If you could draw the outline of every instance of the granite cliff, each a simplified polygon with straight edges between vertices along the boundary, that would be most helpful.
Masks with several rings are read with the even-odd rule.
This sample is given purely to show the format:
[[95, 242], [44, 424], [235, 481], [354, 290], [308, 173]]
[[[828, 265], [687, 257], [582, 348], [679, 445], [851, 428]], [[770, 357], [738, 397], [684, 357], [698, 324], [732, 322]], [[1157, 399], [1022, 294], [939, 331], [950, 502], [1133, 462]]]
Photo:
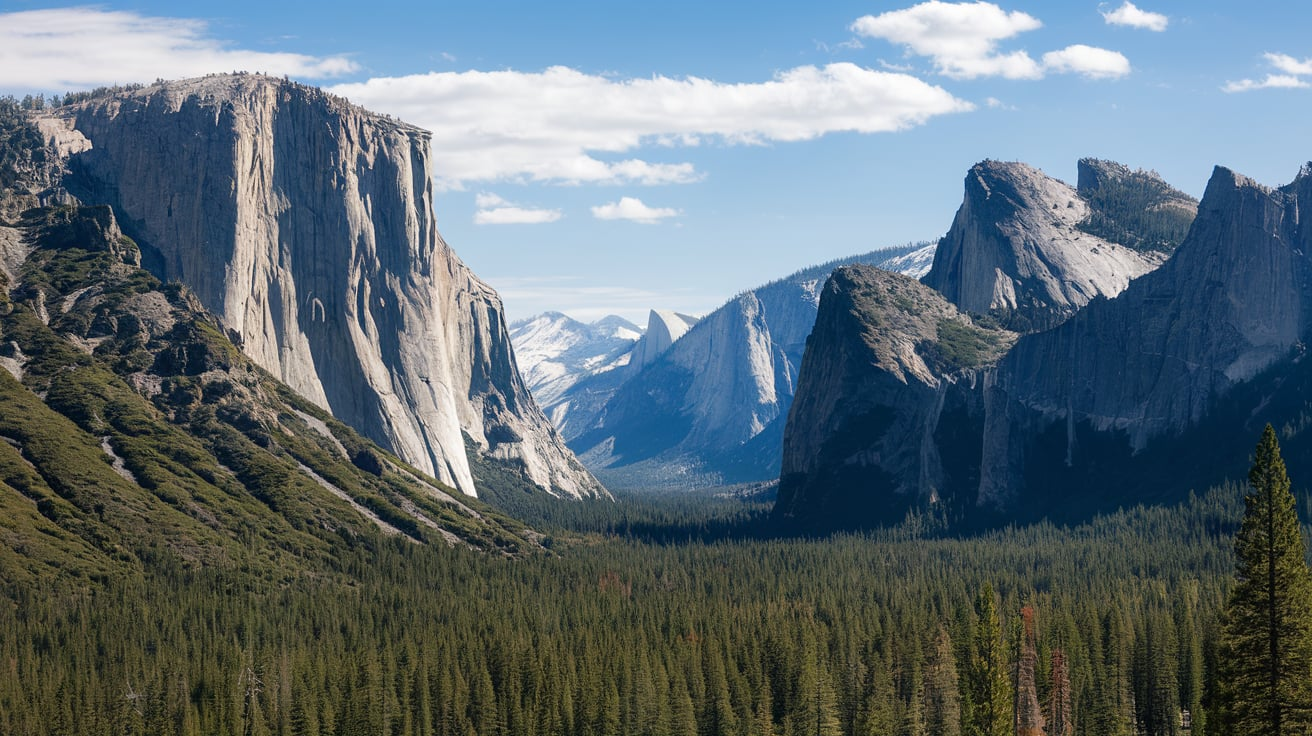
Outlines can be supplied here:
[[[932, 267], [923, 280], [962, 310], [991, 315], [1010, 327], [1025, 332], [1047, 329], [1060, 323], [1096, 297], [1112, 297], [1124, 290], [1131, 280], [1157, 267], [1166, 257], [1160, 250], [1139, 250], [1099, 237], [1111, 235], [1141, 246], [1144, 238], [1128, 228], [1147, 224], [1130, 220], [1128, 227], [1108, 217], [1109, 204], [1142, 190], [1162, 193], [1171, 206], [1169, 212], [1189, 215], [1192, 200], [1144, 172], [1132, 172], [1118, 164], [1085, 159], [1080, 164], [1081, 192], [1023, 163], [984, 161], [972, 167], [965, 180], [965, 196], [948, 233], [941, 241]], [[1152, 237], [1153, 244], [1170, 237]], [[1086, 227], [1095, 221], [1100, 227]]]
[[[1056, 330], [1027, 336], [1001, 361], [987, 393], [980, 503], [1004, 507], [1016, 498], [1043, 492], [1040, 482], [1061, 474], [1089, 473], [1110, 456], [1152, 455], [1156, 442], [1180, 436], [1200, 425], [1239, 385], [1268, 382], [1267, 370], [1301, 352], [1312, 321], [1312, 234], [1303, 215], [1312, 204], [1312, 176], [1307, 169], [1289, 186], [1273, 190], [1219, 166], [1211, 177], [1190, 233], [1164, 267], [1135, 281], [1118, 298], [1093, 302]], [[1250, 416], [1264, 407], [1260, 399], [1246, 409]], [[1248, 387], [1259, 395], [1267, 390], [1258, 385]]]
[[697, 323], [699, 318], [669, 310], [650, 310], [647, 328], [634, 346], [630, 363], [630, 372], [637, 371], [654, 362]]
[[463, 264], [436, 230], [429, 173], [429, 135], [423, 130], [363, 110], [319, 90], [259, 75], [226, 75], [153, 85], [57, 109], [41, 126], [69, 155], [67, 188], [84, 201], [112, 205], [125, 229], [142, 247], [145, 265], [162, 278], [186, 284], [250, 358], [307, 398], [420, 469], [472, 495], [476, 490], [464, 438], [481, 452], [514, 466], [551, 494], [574, 497], [606, 494], [570, 453], [532, 399], [518, 373], [498, 296]]
[[778, 476], [784, 425], [796, 389], [798, 370], [815, 318], [823, 283], [833, 268], [857, 261], [920, 272], [934, 246], [922, 244], [873, 252], [810, 268], [738, 295], [700, 321], [646, 365], [580, 382], [569, 394], [581, 406], [590, 406], [596, 417], [591, 426], [573, 425], [570, 446], [608, 485], [648, 488], [683, 488], [770, 480]]
[[[1079, 165], [1083, 205], [1070, 199], [1071, 218], [1056, 208], [1072, 191], [1020, 165], [984, 163], [971, 170], [965, 202], [924, 283], [941, 285], [949, 302], [980, 315], [976, 328], [1006, 323], [1029, 333], [1015, 340], [996, 338], [967, 366], [954, 359], [934, 365], [925, 354], [956, 354], [958, 338], [917, 321], [890, 309], [892, 286], [847, 269], [834, 273], [803, 363], [796, 402], [786, 429], [778, 514], [802, 523], [865, 524], [896, 520], [910, 507], [943, 502], [950, 517], [1014, 519], [1017, 514], [1068, 516], [1128, 503], [1168, 498], [1220, 481], [1242, 468], [1247, 445], [1231, 449], [1226, 438], [1259, 422], [1282, 427], [1292, 463], [1312, 464], [1312, 365], [1302, 352], [1312, 324], [1312, 235], [1303, 217], [1312, 196], [1312, 173], [1306, 168], [1291, 185], [1274, 190], [1218, 167], [1197, 206], [1151, 174], [1089, 159]], [[1106, 266], [1142, 256], [1140, 266], [1166, 257], [1164, 264], [1129, 281]], [[914, 314], [951, 315], [932, 299], [919, 294]], [[1123, 248], [1086, 234], [1085, 228], [1113, 234], [1135, 247]], [[916, 344], [921, 363], [889, 346]], [[1028, 260], [1039, 268], [1005, 271]], [[998, 296], [1023, 293], [1031, 297], [1009, 301]]]
[[936, 292], [910, 278], [856, 264], [835, 270], [826, 284], [801, 368], [802, 377], [785, 429], [776, 515], [786, 520], [824, 524], [897, 519], [916, 504], [936, 504], [949, 498], [973, 495], [978, 476], [971, 462], [972, 448], [958, 440], [978, 423], [980, 392], [987, 370], [1016, 339], [1012, 332], [976, 323]]
[[[179, 283], [165, 284], [139, 267], [142, 255], [106, 205], [26, 208], [18, 220], [0, 219], [0, 239], [11, 243], [0, 279], [0, 443], [0, 537], [12, 551], [6, 576], [48, 584], [84, 574], [101, 580], [110, 571], [163, 563], [184, 570], [264, 571], [272, 579], [332, 575], [353, 547], [393, 537], [419, 545], [458, 546], [514, 556], [540, 549], [540, 535], [415, 470], [306, 400], [241, 354], [191, 292]], [[0, 205], [15, 192], [0, 185]]]

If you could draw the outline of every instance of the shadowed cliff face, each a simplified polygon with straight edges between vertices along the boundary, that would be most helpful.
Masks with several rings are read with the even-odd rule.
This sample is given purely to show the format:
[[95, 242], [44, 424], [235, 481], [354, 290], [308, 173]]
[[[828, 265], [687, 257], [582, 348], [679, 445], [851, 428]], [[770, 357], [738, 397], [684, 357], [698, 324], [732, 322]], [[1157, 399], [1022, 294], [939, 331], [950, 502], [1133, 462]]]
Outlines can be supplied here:
[[265, 77], [240, 75], [174, 82], [95, 100], [63, 112], [92, 147], [72, 157], [73, 190], [87, 200], [114, 205], [126, 229], [144, 246], [147, 264], [165, 278], [187, 283], [255, 361], [305, 396], [422, 469], [472, 495], [475, 489], [462, 433], [492, 456], [516, 464], [534, 483], [557, 495], [581, 496], [605, 493], [563, 445], [524, 387], [516, 369], [498, 296], [466, 268], [437, 233], [433, 210], [427, 132], [362, 110], [319, 91]]
[[1036, 437], [1056, 424], [1066, 437], [1063, 462], [1070, 468], [1095, 461], [1091, 447], [1107, 441], [1079, 437], [1110, 436], [1130, 452], [1144, 451], [1153, 439], [1179, 434], [1202, 420], [1221, 397], [1285, 357], [1307, 333], [1312, 302], [1309, 230], [1299, 214], [1312, 204], [1312, 184], [1306, 172], [1283, 190], [1269, 189], [1220, 166], [1212, 176], [1189, 235], [1164, 267], [1138, 280], [1116, 299], [1095, 301], [1058, 329], [1023, 338], [999, 365], [996, 382], [988, 393], [980, 503], [1003, 505], [1026, 490], [1033, 466], [1059, 464], [1051, 449], [1039, 450]]
[[[1057, 327], [1024, 336], [1006, 348], [988, 353], [968, 371], [959, 360], [931, 361], [934, 352], [959, 355], [949, 322], [939, 321], [935, 332], [924, 315], [953, 315], [929, 296], [893, 298], [895, 284], [873, 280], [855, 268], [838, 270], [828, 285], [803, 364], [799, 388], [787, 428], [778, 509], [780, 516], [857, 526], [896, 519], [911, 505], [945, 494], [958, 510], [979, 506], [1015, 519], [1017, 515], [1068, 517], [1118, 505], [1174, 498], [1243, 469], [1243, 458], [1230, 451], [1230, 435], [1269, 421], [1283, 427], [1292, 448], [1308, 448], [1312, 433], [1312, 407], [1305, 347], [1312, 321], [1312, 232], [1302, 215], [1312, 204], [1312, 173], [1307, 169], [1289, 186], [1272, 190], [1221, 167], [1213, 174], [1187, 237], [1163, 266], [1133, 281], [1114, 298], [1096, 296]], [[1312, 450], [1306, 450], [1290, 462], [1312, 464]], [[980, 264], [968, 251], [959, 262]]]
[[801, 368], [800, 384], [785, 429], [781, 479], [776, 514], [804, 524], [849, 525], [898, 520], [910, 506], [973, 494], [976, 475], [969, 461], [962, 463], [956, 455], [973, 444], [956, 440], [970, 414], [978, 416], [979, 390], [985, 371], [1016, 338], [1011, 332], [979, 326], [934, 291], [909, 278], [861, 265], [838, 268], [826, 284]]
[[1073, 188], [1023, 163], [986, 161], [972, 167], [965, 180], [965, 197], [948, 234], [941, 240], [932, 269], [922, 280], [961, 309], [980, 314], [990, 313], [1009, 326], [1026, 333], [1056, 326], [1096, 297], [1112, 297], [1124, 290], [1131, 280], [1155, 268], [1165, 257], [1160, 253], [1139, 252], [1085, 232], [1078, 227], [1091, 217], [1090, 205]]

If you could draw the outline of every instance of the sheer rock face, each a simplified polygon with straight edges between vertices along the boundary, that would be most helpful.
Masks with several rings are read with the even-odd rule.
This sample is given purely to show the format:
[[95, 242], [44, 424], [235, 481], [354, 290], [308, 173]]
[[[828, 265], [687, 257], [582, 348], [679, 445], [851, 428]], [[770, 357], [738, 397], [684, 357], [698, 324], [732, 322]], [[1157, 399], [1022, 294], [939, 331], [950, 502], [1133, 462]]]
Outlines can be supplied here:
[[781, 336], [797, 333], [787, 314], [770, 311], [769, 296], [747, 291], [697, 323], [643, 368], [638, 366], [642, 346], [656, 347], [664, 340], [651, 338], [659, 320], [653, 319], [643, 340], [637, 344], [629, 370], [637, 374], [615, 387], [594, 427], [570, 441], [592, 467], [604, 468], [622, 482], [644, 487], [662, 485], [670, 487], [705, 485], [768, 478], [769, 474], [738, 476], [725, 457], [751, 440], [780, 415], [780, 393], [791, 396], [794, 374], [784, 347], [775, 342]]
[[[1312, 329], [1312, 230], [1302, 215], [1312, 208], [1312, 164], [1291, 185], [1272, 190], [1224, 168], [1216, 168], [1186, 236], [1162, 266], [1132, 281], [1115, 297], [1095, 296], [1056, 327], [1024, 336], [998, 350], [978, 351], [974, 366], [928, 359], [963, 354], [944, 305], [875, 280], [855, 269], [839, 269], [826, 288], [787, 427], [778, 508], [781, 515], [859, 524], [899, 519], [897, 501], [947, 495], [956, 507], [1003, 511], [1002, 520], [1021, 514], [1076, 514], [1185, 492], [1194, 481], [1215, 482], [1224, 476], [1186, 474], [1181, 462], [1229, 472], [1198, 457], [1198, 447], [1250, 418], [1270, 415], [1294, 423], [1307, 392], [1305, 344]], [[1290, 404], [1278, 412], [1267, 405]]]
[[1300, 216], [1312, 203], [1312, 177], [1306, 169], [1292, 185], [1271, 190], [1220, 166], [1213, 173], [1189, 235], [1163, 267], [1135, 281], [1118, 298], [1093, 302], [1058, 329], [1022, 338], [998, 367], [997, 378], [988, 393], [980, 503], [1002, 506], [1025, 488], [1025, 468], [1035, 435], [1059, 421], [1067, 426], [1067, 464], [1081, 460], [1075, 433], [1077, 424], [1101, 433], [1123, 433], [1133, 452], [1143, 449], [1152, 438], [1178, 433], [1201, 420], [1218, 398], [1287, 355], [1307, 335], [1312, 309], [1312, 231]]
[[[972, 492], [972, 471], [944, 458], [945, 452], [956, 452], [954, 435], [958, 415], [977, 414], [985, 371], [1016, 338], [1011, 332], [980, 327], [938, 293], [907, 277], [864, 266], [849, 266], [835, 270], [825, 287], [801, 368], [801, 379], [785, 430], [781, 478], [776, 514], [785, 518], [839, 525], [900, 518], [899, 513], [916, 502], [936, 502], [942, 493]], [[949, 414], [951, 426], [939, 424]]]
[[632, 370], [638, 370], [654, 361], [693, 327], [698, 321], [698, 317], [666, 310], [650, 310], [647, 329], [633, 348], [633, 356], [629, 364]]
[[606, 493], [568, 451], [530, 397], [517, 372], [498, 296], [463, 264], [437, 233], [429, 174], [429, 135], [423, 130], [364, 111], [320, 91], [266, 77], [241, 75], [172, 82], [92, 101], [63, 111], [92, 147], [71, 157], [72, 186], [83, 199], [111, 204], [147, 254], [146, 263], [165, 278], [185, 282], [257, 363], [310, 399], [423, 470], [471, 495], [475, 491], [462, 433], [491, 456], [517, 464], [537, 484], [555, 495], [582, 496]]
[[[741, 294], [702, 319], [647, 366], [638, 368], [638, 347], [628, 376], [612, 374], [581, 383], [573, 390], [578, 414], [581, 402], [604, 396], [604, 405], [592, 404], [587, 408], [597, 417], [591, 426], [576, 425], [569, 444], [611, 486], [682, 488], [770, 480], [778, 476], [784, 427], [797, 385], [799, 368], [826, 278], [838, 262], [812, 267]], [[840, 261], [874, 263], [887, 268], [917, 269], [931, 257], [933, 245], [891, 256], [878, 250]], [[644, 339], [651, 336], [656, 323], [654, 318]]]
[[1056, 326], [1097, 296], [1112, 297], [1124, 290], [1131, 280], [1157, 267], [1164, 258], [1163, 254], [1138, 252], [1083, 232], [1077, 226], [1089, 217], [1089, 206], [1073, 188], [1023, 163], [986, 161], [972, 167], [965, 180], [965, 198], [947, 235], [940, 241], [932, 268], [922, 280], [962, 310], [981, 314], [992, 313], [1001, 317], [1003, 322], [1022, 331], [1034, 331]]

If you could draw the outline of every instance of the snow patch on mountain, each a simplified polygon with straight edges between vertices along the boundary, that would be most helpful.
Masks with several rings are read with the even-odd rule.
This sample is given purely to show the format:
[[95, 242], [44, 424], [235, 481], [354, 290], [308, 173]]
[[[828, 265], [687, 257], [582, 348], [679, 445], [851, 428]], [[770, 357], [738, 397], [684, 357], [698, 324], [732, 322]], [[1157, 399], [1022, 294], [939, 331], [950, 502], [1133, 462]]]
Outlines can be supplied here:
[[639, 327], [620, 317], [612, 315], [587, 325], [560, 312], [548, 312], [531, 318], [511, 323], [510, 334], [520, 371], [529, 389], [554, 423], [560, 424], [556, 416], [561, 408], [554, 405], [561, 395], [584, 377], [620, 368], [629, 364], [632, 350], [644, 333]]

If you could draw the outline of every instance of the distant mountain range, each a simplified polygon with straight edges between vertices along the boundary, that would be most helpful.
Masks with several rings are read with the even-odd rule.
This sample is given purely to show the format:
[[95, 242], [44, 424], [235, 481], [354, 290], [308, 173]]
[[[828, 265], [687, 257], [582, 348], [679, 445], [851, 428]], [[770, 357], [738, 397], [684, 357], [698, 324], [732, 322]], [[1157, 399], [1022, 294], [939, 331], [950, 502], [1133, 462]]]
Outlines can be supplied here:
[[645, 333], [626, 354], [609, 329], [618, 318], [609, 318], [589, 327], [559, 315], [545, 314], [512, 325], [512, 336], [530, 387], [568, 443], [607, 485], [624, 488], [674, 489], [770, 480], [777, 476], [783, 424], [792, 398], [804, 345], [813, 325], [821, 287], [833, 268], [850, 263], [867, 263], [919, 277], [929, 270], [935, 246], [924, 243], [863, 254], [813, 267], [741, 294], [699, 321], [685, 315], [653, 310]]
[[[577, 427], [588, 427], [596, 418], [596, 413], [609, 395], [607, 391], [633, 375], [655, 360], [698, 321], [697, 317], [666, 310], [651, 310], [645, 330], [614, 314], [586, 325], [558, 312], [550, 312], [512, 323], [510, 334], [520, 369], [535, 398], [565, 437], [574, 436]], [[573, 390], [581, 382], [587, 382], [585, 389]]]
[[571, 387], [584, 378], [629, 366], [635, 345], [643, 335], [642, 329], [627, 320], [613, 315], [589, 324], [582, 323], [558, 312], [549, 312], [510, 324], [510, 337], [515, 348], [517, 364], [526, 384], [540, 405], [558, 428], [563, 428], [568, 414], [568, 401], [562, 406], [558, 401]]

